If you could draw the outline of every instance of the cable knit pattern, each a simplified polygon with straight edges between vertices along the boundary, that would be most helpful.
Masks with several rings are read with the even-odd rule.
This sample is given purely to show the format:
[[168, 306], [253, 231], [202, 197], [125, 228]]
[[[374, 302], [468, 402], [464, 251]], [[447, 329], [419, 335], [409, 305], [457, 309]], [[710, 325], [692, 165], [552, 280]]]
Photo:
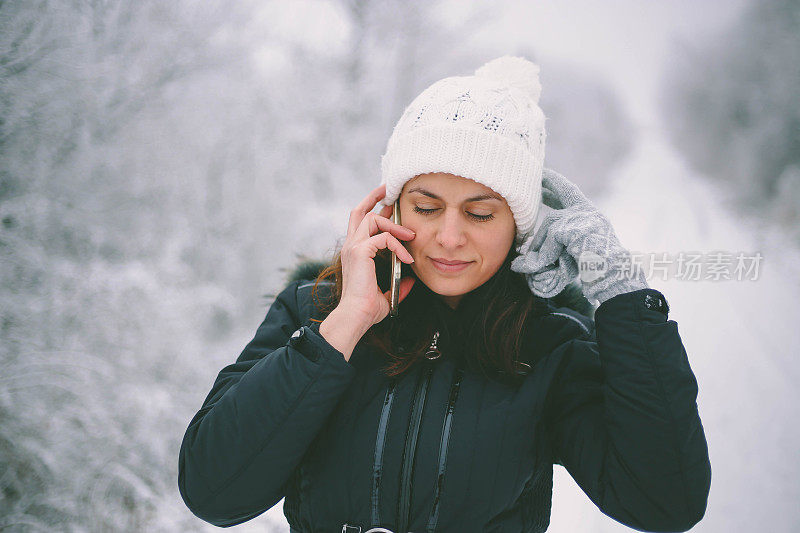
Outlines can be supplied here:
[[539, 67], [522, 57], [502, 56], [477, 69], [474, 76], [449, 77], [436, 82], [426, 89], [407, 107], [393, 131], [382, 159], [382, 182], [386, 184], [386, 195], [382, 203], [390, 206], [399, 196], [405, 183], [420, 173], [444, 172], [471, 179], [492, 189], [505, 198], [514, 216], [517, 227], [516, 244], [518, 249], [534, 228], [541, 199], [541, 182], [546, 136], [544, 114], [537, 104], [542, 89], [538, 77]]
[[558, 173], [550, 169], [544, 169], [542, 178], [543, 202], [554, 210], [547, 215], [536, 233], [523, 244], [521, 255], [512, 261], [511, 268], [514, 272], [524, 273], [532, 292], [540, 297], [551, 298], [560, 292], [579, 274], [584, 295], [594, 303], [601, 303], [616, 295], [648, 287], [647, 281], [639, 265], [634, 264], [630, 252], [621, 245], [610, 222], [583, 194], [577, 186]]

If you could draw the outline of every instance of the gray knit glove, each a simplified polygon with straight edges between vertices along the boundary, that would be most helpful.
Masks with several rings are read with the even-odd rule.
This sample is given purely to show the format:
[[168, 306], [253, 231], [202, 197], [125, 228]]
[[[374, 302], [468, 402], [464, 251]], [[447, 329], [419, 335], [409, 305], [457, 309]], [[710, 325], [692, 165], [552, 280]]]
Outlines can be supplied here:
[[649, 287], [640, 266], [633, 264], [630, 252], [622, 247], [609, 221], [583, 194], [577, 186], [555, 171], [544, 168], [542, 180], [542, 202], [555, 210], [546, 216], [537, 232], [522, 245], [521, 254], [510, 263], [512, 271], [525, 274], [531, 291], [539, 297], [550, 298], [559, 293], [580, 274], [583, 293], [594, 304], [603, 302], [616, 295]]

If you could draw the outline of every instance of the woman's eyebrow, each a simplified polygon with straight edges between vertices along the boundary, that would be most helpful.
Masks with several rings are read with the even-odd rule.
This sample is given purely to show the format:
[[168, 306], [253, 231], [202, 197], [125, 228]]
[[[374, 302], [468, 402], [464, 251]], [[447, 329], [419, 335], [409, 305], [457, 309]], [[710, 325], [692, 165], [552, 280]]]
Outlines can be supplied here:
[[[464, 202], [470, 202], [493, 199], [502, 201], [502, 198], [498, 195], [494, 193], [487, 193], [465, 199]], [[440, 197], [429, 191], [420, 187], [414, 187], [408, 191], [409, 194], [414, 192], [418, 192], [433, 199], [442, 200]]]

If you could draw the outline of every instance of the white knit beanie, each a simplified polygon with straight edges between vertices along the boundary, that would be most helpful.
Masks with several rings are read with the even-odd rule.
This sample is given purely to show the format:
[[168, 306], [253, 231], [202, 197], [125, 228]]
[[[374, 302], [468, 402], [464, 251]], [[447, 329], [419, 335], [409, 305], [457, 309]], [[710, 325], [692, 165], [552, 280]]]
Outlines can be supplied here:
[[474, 180], [492, 189], [505, 198], [516, 221], [516, 248], [519, 253], [523, 243], [533, 232], [541, 200], [541, 185], [546, 135], [544, 114], [538, 105], [540, 95], [539, 66], [521, 57], [503, 56], [489, 62], [476, 70], [473, 76], [448, 77], [434, 83], [413, 100], [405, 110], [389, 139], [386, 153], [382, 157], [382, 183], [386, 183], [386, 195], [381, 203], [390, 206], [397, 200], [405, 183], [420, 174], [442, 172]]

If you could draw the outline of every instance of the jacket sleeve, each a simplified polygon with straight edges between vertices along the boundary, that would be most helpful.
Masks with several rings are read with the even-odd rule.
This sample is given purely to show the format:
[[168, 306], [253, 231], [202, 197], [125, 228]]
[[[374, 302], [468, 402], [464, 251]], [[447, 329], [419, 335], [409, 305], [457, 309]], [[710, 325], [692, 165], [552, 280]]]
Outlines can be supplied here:
[[189, 424], [180, 446], [178, 486], [184, 502], [195, 515], [216, 526], [229, 527], [254, 518], [272, 507], [285, 496], [284, 487], [303, 456], [335, 407], [338, 400], [354, 379], [355, 368], [319, 334], [318, 325], [302, 329], [302, 335], [291, 337], [301, 326], [314, 324], [308, 320], [302, 325], [298, 316], [297, 282], [293, 282], [278, 295], [255, 334], [236, 361], [221, 370], [203, 404]]
[[553, 450], [554, 463], [563, 465], [581, 488], [603, 513], [635, 530], [664, 532], [687, 531], [704, 517], [710, 487], [711, 469], [706, 441], [696, 402], [698, 386], [674, 321], [644, 305], [644, 294], [655, 289], [649, 288], [618, 295], [602, 303], [595, 313], [595, 331], [564, 343], [553, 352], [557, 366], [545, 409]]

